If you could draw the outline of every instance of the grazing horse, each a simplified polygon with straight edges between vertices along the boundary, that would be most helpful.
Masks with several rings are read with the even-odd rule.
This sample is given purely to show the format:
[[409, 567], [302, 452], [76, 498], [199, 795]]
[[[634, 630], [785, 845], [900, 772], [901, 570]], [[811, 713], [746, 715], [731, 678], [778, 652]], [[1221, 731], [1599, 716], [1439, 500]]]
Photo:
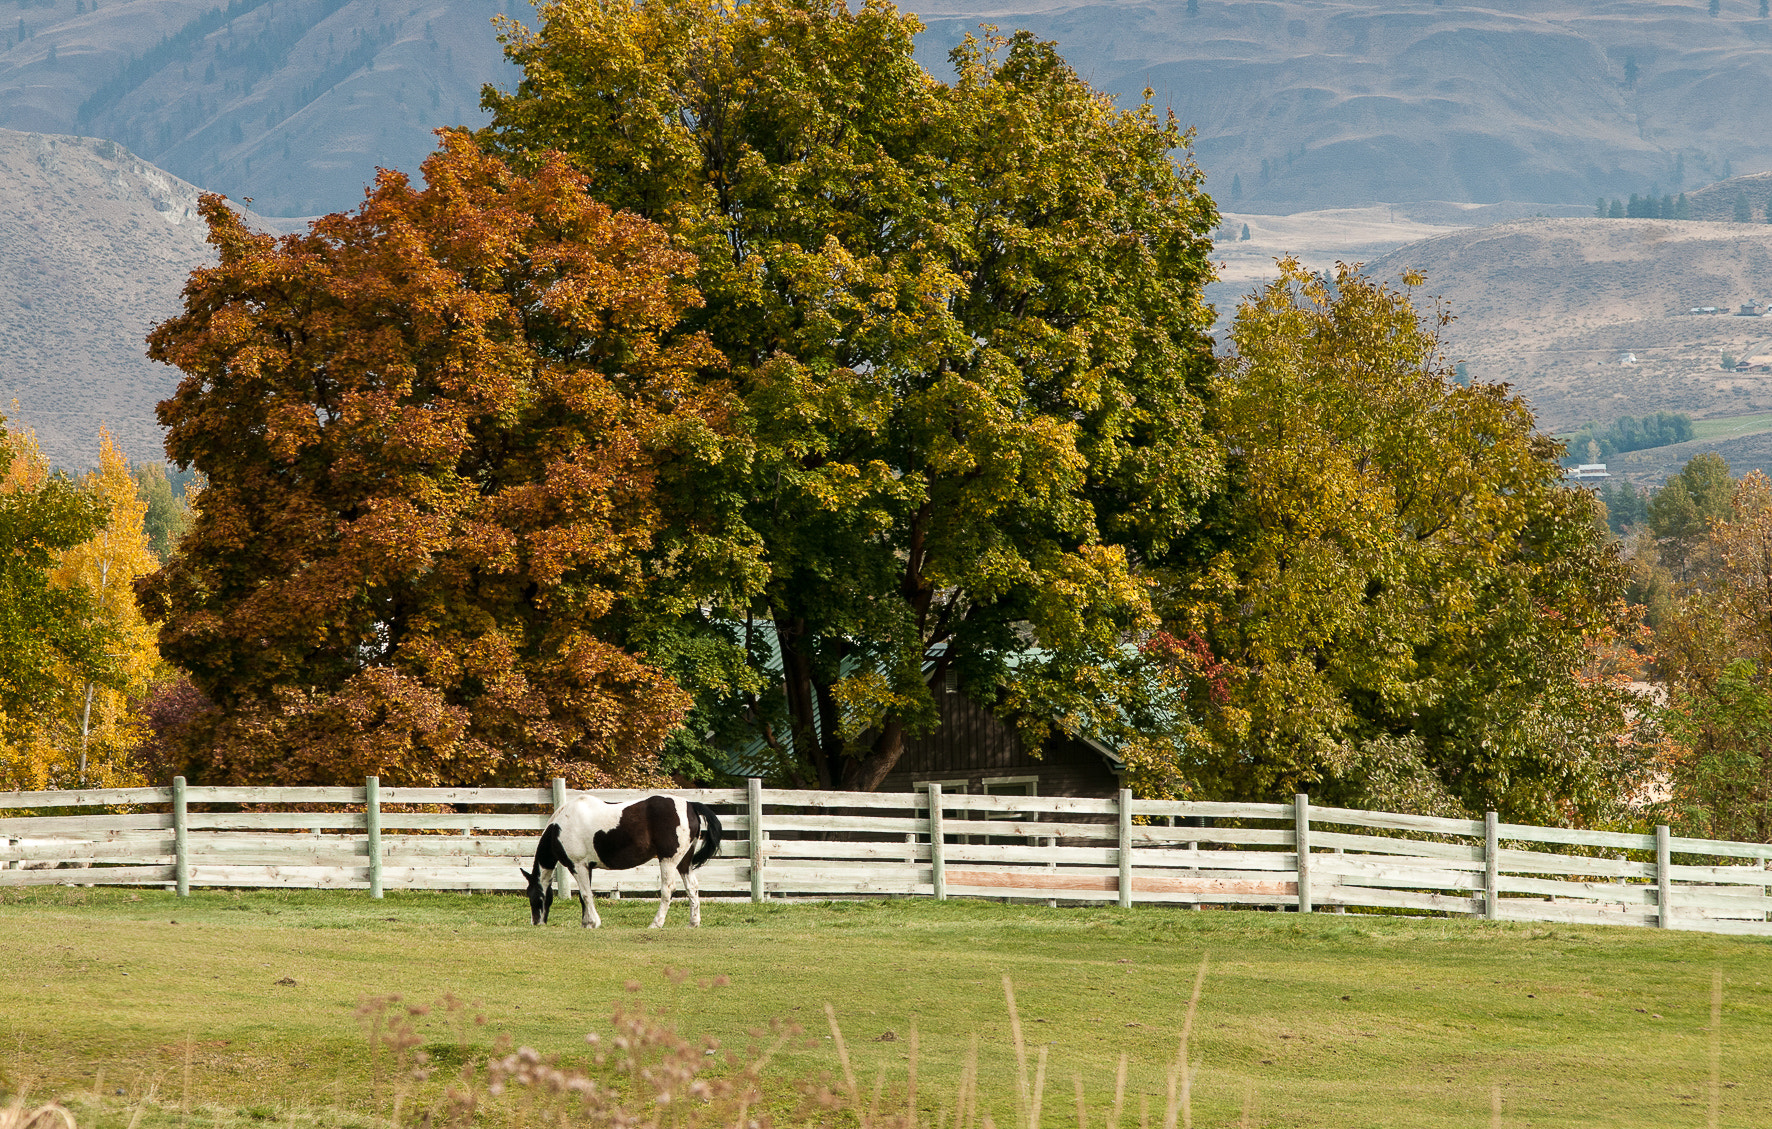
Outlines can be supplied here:
[[582, 906], [581, 925], [586, 928], [601, 927], [592, 896], [593, 869], [627, 870], [657, 859], [660, 870], [661, 903], [650, 928], [662, 927], [668, 912], [676, 876], [681, 875], [689, 898], [691, 926], [700, 926], [699, 890], [694, 871], [717, 852], [724, 831], [718, 817], [705, 804], [659, 795], [627, 803], [605, 801], [581, 794], [565, 802], [547, 826], [536, 849], [533, 871], [518, 868], [526, 880], [533, 925], [546, 924], [554, 895], [549, 872], [562, 865], [572, 868]]

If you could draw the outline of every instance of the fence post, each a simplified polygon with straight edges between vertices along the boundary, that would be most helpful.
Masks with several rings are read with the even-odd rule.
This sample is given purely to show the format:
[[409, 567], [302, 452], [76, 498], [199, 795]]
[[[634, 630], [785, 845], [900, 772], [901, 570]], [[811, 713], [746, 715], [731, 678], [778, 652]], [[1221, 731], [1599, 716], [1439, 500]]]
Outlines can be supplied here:
[[190, 875], [188, 841], [188, 827], [186, 789], [186, 778], [182, 776], [174, 776], [172, 790], [172, 806], [175, 859], [175, 878], [177, 897], [189, 896], [189, 879]]
[[[556, 817], [566, 801], [566, 780], [562, 777], [555, 777], [552, 781], [551, 788], [553, 809]], [[568, 868], [564, 866], [556, 866], [553, 880], [557, 897], [564, 898], [568, 895], [567, 883]]]
[[928, 816], [933, 893], [936, 900], [945, 900], [947, 896], [945, 882], [943, 815], [941, 805], [941, 784], [929, 783], [925, 785], [928, 802]]
[[1672, 928], [1672, 894], [1670, 828], [1666, 825], [1658, 825], [1655, 830], [1656, 842], [1656, 871], [1658, 887], [1658, 927], [1663, 928]]
[[1484, 859], [1485, 863], [1484, 895], [1485, 899], [1484, 915], [1487, 920], [1499, 920], [1499, 859], [1498, 812], [1488, 811], [1485, 815]]
[[373, 899], [383, 898], [382, 865], [380, 835], [381, 831], [379, 799], [379, 781], [377, 776], [368, 776], [365, 780], [365, 809], [367, 850], [369, 871], [370, 895]]
[[1129, 908], [1132, 904], [1132, 885], [1131, 860], [1132, 844], [1131, 804], [1132, 796], [1129, 788], [1121, 788], [1118, 793], [1117, 803], [1118, 811], [1118, 905], [1122, 908]]
[[1310, 879], [1310, 811], [1308, 793], [1295, 794], [1296, 867], [1297, 909], [1299, 913], [1312, 913], [1313, 907]]
[[761, 790], [762, 780], [752, 776], [747, 783], [747, 806], [749, 826], [750, 879], [752, 904], [761, 904], [765, 899], [764, 874], [764, 840]]

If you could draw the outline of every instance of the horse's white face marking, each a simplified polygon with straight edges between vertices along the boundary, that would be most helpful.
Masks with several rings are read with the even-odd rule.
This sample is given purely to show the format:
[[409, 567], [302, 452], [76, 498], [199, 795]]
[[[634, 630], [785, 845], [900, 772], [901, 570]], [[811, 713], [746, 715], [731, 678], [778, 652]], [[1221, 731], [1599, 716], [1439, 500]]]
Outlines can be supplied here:
[[552, 898], [551, 867], [570, 866], [579, 888], [582, 927], [595, 928], [601, 924], [591, 893], [595, 868], [630, 869], [656, 860], [660, 869], [660, 904], [651, 927], [663, 927], [677, 878], [681, 877], [690, 899], [690, 925], [700, 926], [700, 901], [694, 868], [716, 851], [722, 834], [717, 816], [700, 804], [692, 814], [689, 803], [675, 797], [655, 796], [632, 802], [608, 802], [582, 795], [569, 799], [555, 815], [538, 846], [534, 873], [523, 871], [530, 888], [532, 916], [537, 924], [545, 923]]

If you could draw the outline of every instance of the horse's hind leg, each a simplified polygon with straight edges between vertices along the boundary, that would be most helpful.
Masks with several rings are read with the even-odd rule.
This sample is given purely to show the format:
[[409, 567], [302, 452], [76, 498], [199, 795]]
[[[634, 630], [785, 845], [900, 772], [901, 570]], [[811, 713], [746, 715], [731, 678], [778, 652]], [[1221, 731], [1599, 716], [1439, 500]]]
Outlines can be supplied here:
[[581, 928], [600, 928], [600, 918], [595, 907], [592, 888], [592, 879], [594, 875], [594, 867], [587, 862], [573, 864], [574, 874], [579, 887], [578, 891], [582, 906], [581, 921]]
[[660, 870], [660, 904], [650, 928], [660, 928], [664, 924], [672, 896], [676, 871], [669, 859], [661, 858], [659, 862]]
[[701, 912], [698, 881], [695, 870], [691, 867], [687, 855], [679, 869], [689, 901], [690, 915], [690, 926], [699, 927], [701, 923]]

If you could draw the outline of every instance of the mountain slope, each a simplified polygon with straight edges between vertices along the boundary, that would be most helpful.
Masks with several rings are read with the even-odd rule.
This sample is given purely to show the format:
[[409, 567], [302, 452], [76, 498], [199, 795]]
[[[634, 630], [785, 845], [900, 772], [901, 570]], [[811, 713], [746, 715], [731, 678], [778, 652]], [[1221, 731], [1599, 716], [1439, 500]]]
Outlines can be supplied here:
[[108, 425], [127, 455], [140, 461], [164, 457], [153, 407], [177, 386], [177, 371], [146, 360], [143, 340], [151, 324], [175, 312], [189, 271], [213, 260], [196, 207], [198, 190], [107, 140], [0, 131], [0, 411], [18, 418], [36, 430], [45, 454], [57, 465], [78, 469], [97, 461], [99, 425]]
[[209, 0], [98, 0], [31, 0], [0, 54], [0, 128], [109, 137], [177, 175], [237, 197], [251, 196], [264, 214], [311, 215], [354, 206], [379, 165], [416, 173], [438, 126], [477, 122], [480, 85], [511, 80], [490, 20], [509, 6], [498, 0]]
[[[1054, 38], [1082, 74], [1129, 105], [1147, 85], [1199, 133], [1198, 151], [1219, 201], [1233, 211], [1275, 213], [1418, 200], [1591, 204], [1597, 196], [1674, 192], [1741, 173], [1772, 169], [1772, 133], [1762, 128], [1764, 93], [1772, 84], [1772, 21], [1758, 17], [1758, 0], [1725, 0], [1714, 19], [1700, 3], [1618, 0], [1577, 7], [1562, 0], [1509, 0], [1481, 5], [1425, 0], [1202, 0], [1191, 18], [1182, 0], [905, 0], [927, 23], [918, 56], [938, 77], [950, 76], [947, 51], [982, 22]], [[298, 215], [350, 207], [379, 165], [415, 172], [439, 124], [477, 123], [480, 86], [514, 81], [489, 20], [501, 11], [533, 24], [533, 9], [499, 0], [22, 0], [17, 25], [0, 31], [0, 128], [109, 136], [187, 180], [255, 200], [269, 214]]]
[[[1379, 277], [1396, 278], [1411, 267], [1427, 274], [1426, 295], [1444, 296], [1456, 318], [1447, 332], [1448, 355], [1466, 361], [1473, 377], [1511, 382], [1532, 401], [1544, 429], [1558, 433], [1586, 423], [1663, 410], [1686, 411], [1702, 419], [1772, 409], [1772, 372], [1729, 372], [1720, 368], [1723, 357], [1772, 360], [1772, 317], [1734, 316], [1741, 304], [1772, 297], [1772, 226], [1688, 221], [1593, 219], [1527, 219], [1440, 235], [1404, 246], [1376, 260], [1367, 268]], [[1718, 313], [1691, 313], [1693, 307], [1717, 307]]]
[[975, 0], [927, 0], [914, 6], [931, 27], [919, 57], [943, 74], [945, 47], [983, 21], [1056, 39], [1083, 75], [1127, 100], [1147, 86], [1186, 123], [1198, 127], [1198, 153], [1219, 203], [1234, 211], [1282, 212], [1416, 200], [1592, 203], [1596, 196], [1672, 191], [1772, 166], [1772, 134], [1763, 128], [1765, 92], [1772, 77], [1772, 20], [1759, 19], [1757, 0], [1725, 0], [1716, 19], [1701, 4], [1622, 0], [1581, 6], [1538, 0], [1473, 5], [1427, 2], [1200, 2], [1195, 18], [1178, 2], [1099, 0], [980, 4]]

